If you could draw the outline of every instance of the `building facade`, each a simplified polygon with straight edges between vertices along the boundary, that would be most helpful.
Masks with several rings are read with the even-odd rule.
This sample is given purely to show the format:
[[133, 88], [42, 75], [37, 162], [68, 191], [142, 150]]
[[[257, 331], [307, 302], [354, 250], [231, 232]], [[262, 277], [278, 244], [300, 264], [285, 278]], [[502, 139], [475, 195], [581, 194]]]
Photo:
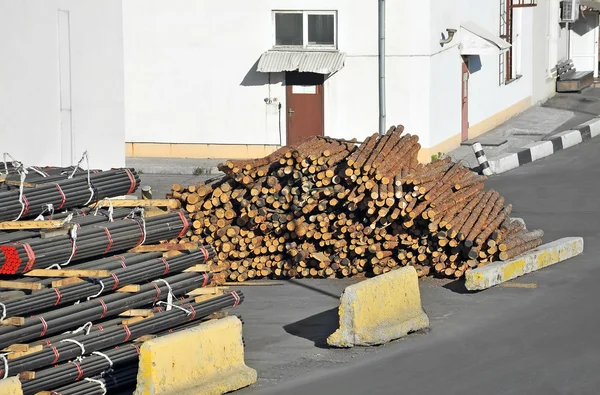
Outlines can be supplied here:
[[[66, 0], [0, 1], [1, 30], [5, 33], [0, 48], [9, 62], [2, 62], [0, 75], [5, 93], [1, 98], [3, 151], [27, 163], [68, 165], [74, 163], [87, 148], [93, 167], [123, 166], [124, 156], [191, 158], [243, 158], [264, 156], [283, 145], [314, 134], [362, 140], [380, 129], [381, 114], [385, 114], [384, 126], [403, 124], [407, 132], [420, 136], [422, 161], [439, 152], [448, 152], [467, 139], [476, 137], [555, 93], [557, 64], [572, 59], [578, 69], [598, 72], [598, 12], [585, 7], [577, 21], [565, 22], [564, 0], [394, 0], [366, 2], [357, 0], [268, 0], [220, 2], [189, 0], [109, 0], [101, 2]], [[380, 39], [385, 38], [385, 75], [380, 75]], [[37, 142], [29, 146], [15, 137], [14, 131]], [[386, 4], [384, 24], [379, 23], [380, 3]], [[582, 0], [587, 7], [597, 6], [600, 1]], [[579, 10], [579, 0], [570, 0]], [[380, 96], [380, 81], [386, 93]]]
[[[126, 0], [123, 5], [127, 153], [134, 156], [211, 157], [254, 157], [263, 155], [307, 133], [360, 139], [379, 131], [378, 2], [297, 0], [285, 2], [269, 1], [237, 2], [235, 7], [217, 2], [146, 0]], [[446, 152], [458, 146], [463, 139], [476, 137], [554, 93], [555, 82], [552, 72], [558, 62], [567, 58], [567, 29], [560, 22], [560, 0], [548, 0], [535, 4], [535, 0], [506, 0], [418, 1], [386, 1], [385, 42], [386, 125], [403, 124], [408, 132], [419, 135], [422, 146], [422, 159], [429, 158], [431, 153]], [[449, 42], [449, 34], [448, 28], [456, 31]]]

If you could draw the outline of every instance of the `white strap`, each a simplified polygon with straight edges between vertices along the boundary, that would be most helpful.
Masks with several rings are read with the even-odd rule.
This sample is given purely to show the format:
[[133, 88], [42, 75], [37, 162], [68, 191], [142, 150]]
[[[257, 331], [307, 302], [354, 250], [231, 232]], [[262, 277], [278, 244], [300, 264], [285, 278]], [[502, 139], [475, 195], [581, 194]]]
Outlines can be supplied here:
[[8, 361], [6, 357], [7, 354], [0, 354], [0, 358], [2, 358], [4, 365], [4, 375], [2, 378], [2, 379], [6, 379], [8, 376], [8, 369], [9, 371]]
[[97, 294], [87, 297], [87, 301], [88, 301], [99, 296], [104, 292], [105, 288], [105, 287], [104, 283], [100, 280], [99, 279], [100, 286], [101, 284], [101, 288], [100, 290]]
[[22, 206], [21, 211], [18, 216], [14, 221], [18, 221], [22, 216], [25, 210], [25, 204], [23, 200], [24, 188], [24, 183], [26, 176], [27, 172], [26, 168], [25, 170], [22, 166], [20, 167], [19, 167], [17, 171], [19, 172], [20, 176], [19, 198], [19, 201], [21, 205]]
[[93, 324], [91, 321], [86, 323], [85, 324], [73, 331], [69, 332], [64, 332], [66, 333], [77, 334], [81, 332], [85, 332], [85, 335], [89, 335], [89, 333], [93, 325]]
[[0, 302], [0, 306], [2, 309], [2, 315], [0, 317], [0, 322], [4, 320], [6, 317], [6, 308], [5, 304], [1, 303]]
[[77, 247], [76, 248], [78, 226], [73, 226], [70, 231], [71, 235], [72, 243], [72, 251], [70, 256], [68, 260], [63, 264], [60, 266], [66, 266], [70, 263], [72, 259], [75, 254]]
[[170, 310], [170, 307], [173, 307], [178, 309], [186, 313], [188, 316], [192, 314], [193, 312], [182, 307], [177, 305], [165, 302], [160, 301], [155, 304], [160, 305], [167, 305], [167, 309], [165, 310]]
[[42, 177], [47, 178], [47, 175], [44, 173], [38, 170], [34, 167], [28, 167], [28, 169], [32, 170], [37, 173], [41, 175]]
[[100, 201], [95, 210], [93, 216], [97, 216], [99, 209], [103, 207], [105, 201], [108, 201], [109, 206], [108, 211], [109, 222], [114, 222], [113, 216], [114, 210], [113, 204], [111, 198], [106, 198], [101, 201]]
[[109, 365], [109, 369], [113, 367], [113, 362], [107, 355], [103, 353], [98, 351], [95, 351], [90, 354], [95, 355], [97, 355], [103, 357], [108, 361]]
[[168, 290], [167, 299], [166, 303], [167, 305], [166, 311], [169, 311], [171, 308], [174, 296], [170, 285], [166, 280], [162, 279], [158, 279], [153, 281], [155, 283], [159, 283], [161, 282], [165, 284]]
[[86, 351], [84, 345], [81, 343], [73, 339], [65, 339], [60, 341], [61, 342], [69, 342], [78, 345], [81, 349], [81, 353], [80, 357], [84, 355], [85, 355]]
[[134, 208], [127, 217], [131, 217], [132, 219], [134, 218], [136, 213], [139, 213], [142, 221], [142, 226], [143, 238], [140, 244], [141, 245], [145, 244], [146, 238], [146, 232], [145, 212], [144, 208], [137, 207], [139, 208]]
[[61, 226], [71, 222], [69, 221], [71, 221], [73, 217], [73, 213], [71, 213], [73, 212], [69, 213], [67, 217], [62, 221]]
[[102, 395], [108, 394], [107, 393], [107, 391], [105, 383], [99, 380], [91, 378], [85, 378], [85, 380], [90, 382], [98, 384], [103, 392]]

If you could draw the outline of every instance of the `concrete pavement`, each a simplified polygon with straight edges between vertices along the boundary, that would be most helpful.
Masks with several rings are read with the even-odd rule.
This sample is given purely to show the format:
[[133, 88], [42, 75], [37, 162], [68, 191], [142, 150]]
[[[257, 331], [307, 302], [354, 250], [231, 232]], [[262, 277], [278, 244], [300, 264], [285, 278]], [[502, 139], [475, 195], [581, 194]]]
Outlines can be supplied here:
[[[600, 212], [597, 208], [597, 197], [600, 190], [600, 140], [593, 140], [489, 180], [486, 186], [499, 190], [514, 207], [513, 216], [525, 218], [530, 229], [541, 228], [546, 231], [545, 241], [570, 236], [584, 236], [587, 250], [579, 257], [510, 282], [512, 287], [500, 286], [478, 294], [467, 294], [460, 283], [429, 279], [420, 282], [423, 306], [431, 320], [431, 331], [418, 333], [382, 347], [345, 350], [327, 349], [324, 344], [326, 337], [336, 329], [338, 297], [345, 286], [357, 280], [319, 280], [279, 282], [265, 287], [241, 287], [247, 298], [237, 311], [243, 316], [247, 364], [258, 370], [259, 380], [256, 385], [238, 392], [242, 395], [265, 394], [394, 394], [402, 392], [418, 394], [596, 394], [600, 381], [596, 368], [600, 363], [600, 337], [597, 301], [600, 297], [600, 268], [596, 257], [600, 251]], [[156, 197], [174, 182], [192, 183], [202, 178], [179, 176], [153, 176], [144, 174], [141, 181], [152, 184]]]
[[[284, 377], [244, 390], [240, 394], [379, 394], [493, 394], [597, 394], [600, 380], [595, 367], [600, 364], [600, 337], [597, 301], [600, 297], [600, 268], [596, 258], [600, 251], [598, 223], [600, 219], [596, 196], [600, 191], [600, 139], [587, 143], [489, 180], [488, 186], [497, 189], [515, 206], [514, 215], [525, 219], [530, 229], [541, 227], [546, 231], [545, 240], [577, 235], [583, 235], [587, 246], [583, 255], [519, 279], [516, 284], [528, 284], [522, 287], [497, 287], [478, 294], [464, 294], [459, 285], [430, 286], [430, 279], [421, 283], [423, 305], [431, 319], [431, 331], [426, 334], [418, 334], [374, 350], [370, 350], [346, 363], [308, 366], [301, 360], [281, 373]], [[252, 354], [252, 319], [246, 319], [246, 340], [249, 358]], [[276, 317], [278, 309], [274, 303], [265, 316]], [[280, 337], [281, 349], [286, 346]]]

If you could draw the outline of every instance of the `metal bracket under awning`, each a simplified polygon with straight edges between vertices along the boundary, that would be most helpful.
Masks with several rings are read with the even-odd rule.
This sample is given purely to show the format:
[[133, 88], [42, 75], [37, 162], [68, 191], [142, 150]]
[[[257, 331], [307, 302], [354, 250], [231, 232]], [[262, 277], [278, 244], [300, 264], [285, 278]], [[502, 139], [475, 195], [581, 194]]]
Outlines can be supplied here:
[[264, 73], [290, 71], [294, 71], [324, 74], [331, 74], [338, 71], [343, 68], [346, 54], [338, 51], [297, 51], [271, 50], [262, 54], [258, 62], [257, 71]]
[[510, 43], [497, 36], [483, 28], [471, 22], [468, 22], [461, 25], [461, 43], [460, 45], [461, 55], [486, 55], [499, 54], [506, 51], [512, 47]]

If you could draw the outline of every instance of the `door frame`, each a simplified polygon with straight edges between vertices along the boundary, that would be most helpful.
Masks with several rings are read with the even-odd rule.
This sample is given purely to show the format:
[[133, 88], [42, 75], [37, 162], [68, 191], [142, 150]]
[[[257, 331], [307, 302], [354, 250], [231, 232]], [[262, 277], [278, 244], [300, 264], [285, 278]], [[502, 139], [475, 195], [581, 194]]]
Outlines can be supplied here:
[[320, 97], [321, 121], [322, 119], [320, 136], [325, 136], [325, 92], [324, 88], [325, 84], [325, 76], [310, 75], [313, 73], [286, 72], [285, 76], [286, 94], [286, 104], [285, 108], [286, 126], [286, 144], [289, 144], [290, 140], [290, 132], [292, 128], [291, 122], [293, 117], [290, 113], [294, 114], [294, 110], [290, 105], [293, 101], [289, 99], [293, 95], [299, 95], [293, 93], [294, 86], [314, 86], [316, 90], [316, 94]]

